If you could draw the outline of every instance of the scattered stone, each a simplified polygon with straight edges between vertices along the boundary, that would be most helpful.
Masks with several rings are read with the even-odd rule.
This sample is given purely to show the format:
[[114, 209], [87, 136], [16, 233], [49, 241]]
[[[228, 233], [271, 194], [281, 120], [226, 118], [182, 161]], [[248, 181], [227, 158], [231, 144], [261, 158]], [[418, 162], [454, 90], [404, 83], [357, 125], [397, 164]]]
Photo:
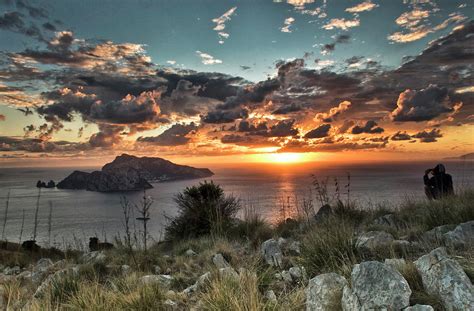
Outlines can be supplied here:
[[174, 278], [170, 275], [166, 275], [162, 274], [163, 275], [146, 275], [140, 278], [141, 282], [146, 285], [157, 284], [158, 284], [164, 287], [168, 287], [170, 286], [173, 279]]
[[49, 275], [41, 284], [37, 289], [35, 292], [34, 296], [35, 298], [39, 298], [44, 297], [52, 283], [66, 277], [75, 277], [77, 276], [79, 272], [79, 268], [76, 266], [72, 267], [63, 269], [58, 271], [53, 274]]
[[53, 264], [52, 260], [48, 258], [42, 258], [40, 259], [39, 259], [35, 267], [34, 266], [34, 271], [39, 271], [43, 272], [48, 270]]
[[393, 214], [387, 214], [382, 216], [375, 219], [373, 223], [376, 225], [390, 227], [396, 229], [402, 229], [407, 227], [407, 225], [404, 221], [397, 219], [395, 215]]
[[17, 275], [17, 277], [19, 280], [26, 280], [31, 278], [32, 276], [32, 272], [28, 271], [24, 271]]
[[306, 293], [306, 311], [324, 311], [341, 310], [341, 300], [344, 287], [348, 284], [345, 278], [335, 273], [328, 273], [319, 275], [310, 280], [308, 286], [305, 291]]
[[21, 271], [20, 267], [18, 266], [15, 266], [11, 267], [6, 267], [3, 272], [6, 275], [18, 275]]
[[281, 249], [277, 241], [273, 239], [270, 239], [264, 242], [263, 241], [261, 248], [261, 252], [264, 258], [267, 263], [268, 264], [272, 266], [282, 267], [283, 263], [283, 261]]
[[220, 277], [225, 278], [229, 278], [237, 280], [239, 280], [239, 275], [233, 268], [229, 267], [224, 267], [226, 268], [221, 268], [219, 269], [219, 273]]
[[428, 305], [422, 305], [418, 304], [416, 305], [407, 307], [404, 311], [434, 311], [434, 308]]
[[474, 220], [460, 224], [453, 230], [448, 232], [443, 235], [444, 241], [447, 247], [462, 249], [466, 249], [470, 247], [474, 247]]
[[444, 247], [440, 247], [421, 257], [414, 263], [421, 276], [424, 288], [428, 294], [439, 296], [447, 310], [474, 310], [474, 287], [470, 280], [458, 262], [452, 259], [448, 256]]
[[195, 283], [187, 288], [183, 291], [183, 294], [188, 295], [189, 295], [199, 290], [207, 283], [208, 283], [211, 277], [211, 273], [209, 272], [204, 273], [206, 274], [201, 275]]
[[227, 268], [231, 266], [230, 265], [225, 259], [222, 254], [218, 253], [212, 257], [212, 260], [217, 269]]
[[171, 307], [173, 308], [177, 306], [177, 303], [171, 300], [171, 299], [167, 299], [164, 301], [164, 305], [169, 306], [167, 307]]
[[276, 279], [281, 280], [287, 283], [289, 283], [293, 282], [293, 279], [291, 275], [288, 271], [284, 270], [283, 271], [276, 273], [275, 276]]
[[415, 252], [416, 251], [420, 249], [419, 244], [415, 242], [411, 242], [406, 240], [395, 240], [392, 242], [392, 246], [395, 251], [401, 252], [406, 254], [407, 253]]
[[296, 267], [292, 267], [289, 269], [289, 273], [294, 281], [302, 280], [306, 278], [306, 272], [304, 267], [298, 267], [294, 266]]
[[190, 257], [194, 257], [198, 255], [196, 252], [191, 249], [189, 249], [185, 252], [185, 256]]
[[357, 239], [356, 244], [357, 250], [364, 252], [372, 252], [383, 249], [387, 249], [391, 247], [392, 242], [394, 241], [394, 237], [390, 234], [386, 232], [382, 231], [370, 231], [361, 234]]
[[294, 255], [300, 255], [301, 253], [301, 243], [298, 241], [293, 241], [289, 244], [288, 248], [289, 252]]
[[267, 300], [268, 301], [272, 303], [277, 303], [277, 298], [273, 290], [269, 290], [265, 292], [265, 297]]
[[367, 261], [360, 264], [356, 264], [353, 269], [351, 275], [351, 289], [348, 285], [344, 287], [342, 299], [342, 306], [344, 311], [361, 310], [400, 310], [408, 306], [411, 293], [408, 283], [399, 272], [387, 265], [376, 261]]

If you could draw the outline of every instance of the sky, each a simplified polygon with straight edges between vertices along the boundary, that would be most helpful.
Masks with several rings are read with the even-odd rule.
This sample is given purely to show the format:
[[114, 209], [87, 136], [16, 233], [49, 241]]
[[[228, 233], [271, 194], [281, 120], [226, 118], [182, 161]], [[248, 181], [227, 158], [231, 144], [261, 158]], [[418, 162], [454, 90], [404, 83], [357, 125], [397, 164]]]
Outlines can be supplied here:
[[473, 77], [474, 39], [473, 4], [468, 1], [402, 0], [385, 1], [273, 0], [245, 1], [178, 0], [174, 1], [126, 0], [61, 0], [56, 1], [0, 0], [0, 163], [30, 164], [34, 162], [55, 163], [83, 160], [92, 163], [123, 153], [162, 157], [188, 162], [293, 162], [327, 160], [356, 161], [433, 159], [460, 155], [474, 151], [474, 81]]

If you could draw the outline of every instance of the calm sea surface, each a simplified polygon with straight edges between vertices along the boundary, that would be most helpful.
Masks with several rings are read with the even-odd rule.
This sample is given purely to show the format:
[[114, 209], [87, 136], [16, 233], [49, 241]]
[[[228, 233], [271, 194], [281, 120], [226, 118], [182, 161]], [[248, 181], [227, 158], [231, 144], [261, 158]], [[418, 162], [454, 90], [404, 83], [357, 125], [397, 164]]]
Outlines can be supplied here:
[[[312, 190], [312, 173], [321, 180], [329, 178], [330, 192], [334, 194], [334, 178], [338, 179], [342, 198], [346, 198], [347, 173], [351, 174], [350, 189], [350, 196], [365, 208], [371, 208], [381, 203], [392, 206], [408, 198], [423, 198], [423, 189], [422, 176], [425, 168], [432, 167], [437, 163], [412, 163], [368, 164], [348, 165], [322, 163], [318, 164], [292, 165], [235, 165], [229, 168], [208, 166], [216, 174], [209, 179], [222, 186], [227, 193], [240, 197], [244, 205], [249, 206], [272, 222], [282, 217], [282, 205], [289, 205], [286, 216], [296, 209], [295, 206], [313, 197], [316, 210], [320, 205], [317, 201], [314, 188]], [[50, 206], [52, 206], [51, 228], [51, 242], [60, 247], [76, 239], [87, 240], [89, 236], [97, 235], [101, 239], [110, 239], [123, 231], [120, 199], [123, 194], [111, 193], [101, 193], [77, 190], [42, 189], [40, 199], [38, 231], [38, 241], [44, 244], [49, 240], [48, 221]], [[75, 168], [0, 168], [0, 225], [2, 229], [8, 192], [10, 192], [9, 207], [5, 235], [11, 241], [19, 241], [24, 214], [22, 241], [32, 237], [35, 209], [39, 190], [35, 187], [37, 179], [59, 181], [71, 173]], [[166, 217], [176, 215], [176, 208], [173, 199], [174, 195], [188, 186], [196, 185], [203, 180], [189, 180], [153, 184], [154, 188], [146, 192], [154, 199], [149, 226], [153, 239], [159, 239], [166, 223]], [[474, 187], [474, 162], [447, 162], [447, 171], [453, 176], [456, 187]], [[128, 200], [138, 202], [144, 193], [127, 193]], [[80, 169], [90, 171], [98, 168]]]

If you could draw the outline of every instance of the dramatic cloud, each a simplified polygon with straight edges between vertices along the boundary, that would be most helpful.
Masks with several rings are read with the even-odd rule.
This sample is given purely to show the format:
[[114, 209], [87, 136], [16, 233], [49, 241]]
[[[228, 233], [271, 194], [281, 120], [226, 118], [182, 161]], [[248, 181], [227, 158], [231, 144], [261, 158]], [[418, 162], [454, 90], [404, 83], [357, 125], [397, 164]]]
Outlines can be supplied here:
[[280, 28], [281, 32], [287, 33], [291, 33], [293, 31], [290, 28], [295, 20], [293, 17], [289, 17], [284, 20], [284, 26]]
[[201, 61], [204, 65], [208, 65], [221, 64], [222, 62], [222, 60], [214, 58], [212, 55], [202, 52], [198, 50], [196, 53], [201, 59]]
[[407, 90], [401, 93], [397, 101], [397, 107], [390, 115], [393, 121], [413, 121], [418, 122], [431, 120], [439, 116], [444, 113], [452, 112], [453, 108], [449, 106], [448, 92], [446, 88], [439, 87], [435, 85], [430, 85], [428, 88], [417, 91], [413, 90]]
[[327, 24], [326, 24], [321, 28], [328, 30], [338, 29], [347, 30], [350, 28], [356, 27], [360, 25], [360, 20], [356, 18], [352, 20], [347, 20], [344, 18], [335, 18], [330, 20]]
[[161, 110], [157, 102], [161, 96], [160, 92], [155, 91], [151, 92], [145, 92], [136, 97], [132, 95], [128, 95], [120, 101], [96, 102], [90, 107], [90, 115], [92, 119], [106, 121], [113, 123], [122, 124], [138, 123], [158, 122]]
[[381, 133], [384, 132], [384, 129], [380, 127], [377, 126], [377, 122], [373, 121], [374, 120], [369, 120], [362, 126], [357, 125], [352, 128], [352, 134], [360, 134], [364, 133], [371, 134]]
[[391, 136], [391, 140], [396, 141], [398, 141], [411, 140], [412, 136], [404, 132], [399, 131], [397, 132]]
[[417, 138], [421, 140], [419, 141], [425, 143], [430, 143], [438, 141], [437, 140], [437, 138], [439, 138], [443, 137], [439, 129], [433, 129], [430, 131], [422, 131], [412, 136], [413, 138]]
[[146, 142], [151, 143], [162, 146], [175, 146], [184, 145], [188, 143], [190, 139], [187, 135], [193, 131], [197, 130], [199, 128], [193, 123], [188, 124], [175, 124], [161, 134], [155, 137], [139, 137], [138, 140], [140, 142]]
[[369, 0], [368, 0], [352, 7], [346, 9], [345, 11], [352, 13], [358, 13], [366, 11], [370, 11], [375, 8], [379, 6], [378, 5], [373, 3]]
[[278, 115], [282, 115], [292, 113], [301, 111], [303, 109], [302, 106], [294, 103], [292, 103], [288, 105], [285, 105], [273, 111], [272, 114]]
[[352, 104], [348, 101], [343, 101], [336, 107], [331, 108], [328, 113], [318, 113], [315, 118], [316, 120], [320, 120], [324, 122], [332, 122], [339, 115], [350, 108]]
[[226, 39], [230, 36], [227, 32], [223, 32], [226, 26], [226, 22], [230, 20], [231, 20], [231, 16], [236, 12], [237, 7], [233, 7], [219, 17], [212, 20], [216, 25], [213, 29], [217, 32], [219, 39], [219, 44], [223, 44], [225, 39]]
[[329, 134], [329, 130], [331, 129], [331, 125], [329, 124], [323, 124], [318, 127], [306, 133], [304, 137], [310, 139], [327, 137]]

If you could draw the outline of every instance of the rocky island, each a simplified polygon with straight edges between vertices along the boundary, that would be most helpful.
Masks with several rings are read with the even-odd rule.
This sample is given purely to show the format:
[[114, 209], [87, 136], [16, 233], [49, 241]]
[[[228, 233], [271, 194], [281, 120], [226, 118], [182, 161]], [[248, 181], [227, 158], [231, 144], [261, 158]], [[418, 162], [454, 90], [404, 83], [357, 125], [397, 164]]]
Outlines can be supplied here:
[[101, 171], [87, 172], [75, 171], [56, 185], [58, 189], [85, 189], [90, 191], [107, 192], [132, 191], [142, 190], [152, 188], [151, 182], [158, 182], [209, 177], [213, 175], [213, 172], [206, 168], [196, 168], [188, 166], [176, 164], [164, 159], [156, 157], [138, 157], [126, 154], [123, 154], [116, 157], [114, 161], [103, 166]]

